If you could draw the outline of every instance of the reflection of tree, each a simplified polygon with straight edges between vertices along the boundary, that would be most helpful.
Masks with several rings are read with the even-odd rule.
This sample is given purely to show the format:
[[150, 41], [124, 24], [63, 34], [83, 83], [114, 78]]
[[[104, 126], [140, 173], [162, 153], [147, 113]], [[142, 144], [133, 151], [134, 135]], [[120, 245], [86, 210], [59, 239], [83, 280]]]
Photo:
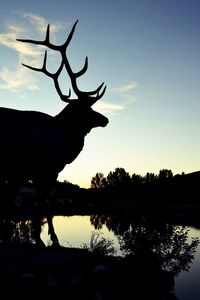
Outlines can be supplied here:
[[90, 217], [90, 221], [94, 228], [100, 230], [105, 224], [109, 231], [113, 231], [115, 234], [116, 235], [121, 235], [128, 229], [130, 224], [130, 220], [127, 218], [123, 218], [123, 216], [114, 214], [109, 216], [104, 214], [100, 215], [93, 215]]
[[109, 230], [112, 230], [119, 239], [121, 251], [127, 256], [136, 255], [147, 257], [152, 254], [157, 257], [162, 268], [168, 271], [172, 271], [174, 275], [178, 275], [182, 270], [188, 270], [193, 259], [197, 247], [199, 243], [199, 238], [193, 238], [189, 244], [188, 239], [188, 235], [189, 229], [184, 226], [176, 226], [171, 224], [167, 224], [158, 220], [153, 222], [147, 221], [144, 217], [135, 219], [127, 215], [122, 218], [122, 216], [110, 215], [109, 216], [103, 215], [99, 216], [95, 215], [91, 217], [91, 222], [95, 228], [101, 228], [105, 224]]
[[168, 271], [172, 271], [174, 275], [178, 275], [182, 271], [189, 270], [190, 264], [193, 260], [195, 251], [199, 243], [199, 238], [192, 238], [191, 244], [188, 241], [188, 235], [189, 229], [184, 226], [175, 226], [167, 224], [163, 227], [158, 228], [154, 228], [150, 225], [145, 223], [145, 224], [135, 226], [131, 226], [119, 239], [121, 248], [126, 254], [137, 255], [142, 253], [144, 255], [151, 253], [154, 253], [159, 259], [162, 268]]
[[52, 218], [47, 217], [47, 221], [45, 217], [35, 216], [30, 219], [22, 218], [8, 218], [1, 217], [0, 220], [0, 242], [3, 243], [12, 243], [16, 244], [23, 243], [30, 243], [39, 245], [43, 246], [45, 245], [42, 240], [41, 241], [40, 235], [45, 223], [48, 222], [49, 228], [49, 233], [51, 234], [51, 238], [53, 242], [58, 243], [57, 238], [54, 232], [52, 221]]
[[173, 226], [173, 230], [171, 236], [167, 237], [160, 243], [160, 247], [155, 247], [155, 253], [157, 253], [160, 258], [163, 268], [170, 271], [173, 271], [174, 274], [177, 275], [182, 271], [188, 271], [190, 267], [190, 263], [192, 262], [197, 247], [199, 243], [199, 238], [192, 238], [191, 244], [188, 241], [188, 235], [189, 229], [184, 226]]
[[3, 218], [0, 218], [0, 243], [7, 243], [11, 241], [12, 240], [13, 232], [15, 228], [15, 223], [10, 220], [11, 219], [5, 218], [7, 219]]

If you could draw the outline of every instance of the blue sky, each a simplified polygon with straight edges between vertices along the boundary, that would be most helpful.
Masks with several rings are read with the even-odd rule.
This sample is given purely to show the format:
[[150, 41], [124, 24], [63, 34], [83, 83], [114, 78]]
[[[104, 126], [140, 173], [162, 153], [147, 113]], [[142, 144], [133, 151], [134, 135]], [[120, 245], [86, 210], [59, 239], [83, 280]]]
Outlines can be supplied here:
[[[58, 44], [64, 42], [74, 22], [79, 19], [74, 36], [70, 44], [68, 55], [72, 68], [76, 71], [82, 68], [86, 55], [90, 59], [87, 74], [83, 75], [80, 81], [80, 88], [87, 91], [95, 88], [104, 81], [107, 86], [105, 96], [92, 107], [107, 116], [110, 122], [107, 127], [94, 129], [86, 136], [85, 145], [81, 153], [73, 163], [65, 167], [58, 177], [61, 181], [65, 179], [80, 186], [89, 187], [92, 177], [99, 171], [106, 176], [117, 167], [122, 167], [131, 174], [136, 173], [144, 176], [148, 171], [157, 174], [162, 168], [171, 169], [174, 175], [183, 172], [187, 173], [200, 170], [200, 141], [199, 137], [200, 125], [200, 0], [171, 0], [165, 1], [159, 0], [134, 0], [114, 1], [110, 0], [92, 1], [84, 0], [60, 1], [32, 0], [26, 1], [0, 0], [0, 106], [22, 109], [39, 110], [55, 116], [64, 106], [55, 91], [52, 80], [43, 74], [34, 72], [22, 66], [21, 62], [41, 67], [44, 52], [43, 48], [17, 42], [15, 38], [25, 38], [44, 39], [47, 23], [51, 24], [51, 40]], [[48, 61], [49, 72], [55, 70], [59, 59], [51, 52]], [[69, 89], [61, 78], [61, 85], [64, 91]]]

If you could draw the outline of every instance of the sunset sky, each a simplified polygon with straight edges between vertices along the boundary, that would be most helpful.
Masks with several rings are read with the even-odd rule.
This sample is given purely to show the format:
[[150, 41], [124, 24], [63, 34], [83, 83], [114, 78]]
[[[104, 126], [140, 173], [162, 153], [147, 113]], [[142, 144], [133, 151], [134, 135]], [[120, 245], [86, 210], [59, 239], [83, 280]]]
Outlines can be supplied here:
[[[72, 40], [69, 47], [68, 56], [72, 68], [75, 72], [82, 68], [86, 55], [89, 59], [88, 71], [80, 78], [80, 88], [86, 91], [94, 89], [104, 81], [107, 86], [106, 94], [92, 107], [109, 118], [108, 127], [94, 129], [86, 136], [84, 149], [73, 163], [65, 167], [58, 177], [60, 181], [67, 180], [82, 187], [90, 187], [91, 178], [99, 171], [105, 175], [119, 167], [123, 168], [132, 175], [134, 173], [144, 176], [148, 171], [158, 174], [160, 169], [171, 169], [174, 175], [183, 172], [187, 173], [200, 170], [200, 7], [200, 0], [114, 0], [67, 0], [48, 1], [44, 0], [0, 0], [0, 106], [19, 109], [36, 110], [55, 115], [65, 106], [55, 91], [52, 79], [43, 74], [34, 72], [22, 66], [22, 62], [37, 67], [41, 66], [45, 49], [17, 42], [16, 38], [44, 39], [47, 24], [51, 24], [51, 41], [58, 45], [65, 41], [75, 21], [79, 20]], [[59, 65], [58, 57], [51, 51], [48, 56], [48, 70], [54, 72]], [[69, 87], [61, 76], [62, 90], [67, 92]]]

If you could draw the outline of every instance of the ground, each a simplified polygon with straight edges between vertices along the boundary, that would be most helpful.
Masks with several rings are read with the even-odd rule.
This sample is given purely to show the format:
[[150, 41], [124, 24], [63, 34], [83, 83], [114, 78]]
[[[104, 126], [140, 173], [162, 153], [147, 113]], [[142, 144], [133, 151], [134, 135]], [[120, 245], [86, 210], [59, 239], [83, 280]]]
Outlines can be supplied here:
[[[173, 282], [173, 278], [170, 274], [161, 272], [158, 274], [152, 271], [152, 276], [149, 276], [150, 269], [146, 275], [143, 269], [136, 275], [132, 265], [128, 265], [123, 258], [117, 257], [107, 257], [95, 255], [86, 249], [67, 248], [58, 246], [40, 247], [33, 244], [19, 244], [17, 245], [0, 245], [0, 285], [1, 291], [7, 298], [15, 296], [21, 299], [36, 299], [46, 297], [59, 296], [66, 296], [66, 299], [80, 299], [95, 300], [100, 299], [104, 300], [144, 299], [148, 299], [151, 293], [154, 299], [160, 299], [163, 294], [167, 295], [168, 299], [174, 299], [170, 291]], [[139, 283], [138, 278], [142, 274], [144, 280]]]

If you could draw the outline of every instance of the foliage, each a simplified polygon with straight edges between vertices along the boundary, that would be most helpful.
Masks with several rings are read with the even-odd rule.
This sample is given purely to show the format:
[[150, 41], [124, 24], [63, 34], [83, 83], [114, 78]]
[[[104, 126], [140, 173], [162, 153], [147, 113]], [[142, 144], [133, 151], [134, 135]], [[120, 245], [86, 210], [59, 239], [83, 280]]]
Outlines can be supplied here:
[[95, 254], [102, 255], [114, 255], [116, 251], [116, 250], [113, 245], [113, 241], [107, 238], [107, 239], [102, 236], [102, 232], [99, 232], [93, 231], [91, 235], [91, 237], [90, 244], [88, 245], [85, 243], [84, 242], [82, 246], [84, 249], [88, 249], [91, 252]]
[[149, 173], [149, 172], [145, 175], [144, 180], [144, 182], [147, 183], [153, 183], [157, 181], [158, 177], [158, 176], [153, 173]]
[[159, 227], [153, 226], [144, 222], [143, 224], [139, 224], [134, 226], [130, 226], [128, 230], [119, 238], [120, 245], [120, 249], [127, 255], [143, 255], [144, 257], [150, 254], [150, 253], [154, 253], [158, 258], [160, 262], [161, 266], [164, 270], [171, 271], [177, 276], [181, 271], [188, 271], [191, 263], [194, 257], [195, 251], [199, 243], [199, 238], [193, 238], [190, 244], [188, 241], [188, 228], [184, 226], [175, 226], [167, 224], [164, 226]]
[[93, 178], [92, 176], [91, 184], [91, 188], [105, 188], [107, 185], [107, 180], [104, 176], [104, 174], [99, 172], [100, 173], [96, 173], [96, 174]]
[[170, 247], [168, 246], [166, 247], [167, 243], [162, 243], [158, 249], [158, 246], [155, 250], [155, 251], [159, 256], [161, 260], [163, 268], [174, 272], [176, 276], [177, 275], [182, 271], [188, 271], [190, 267], [190, 264], [194, 258], [194, 254], [198, 245], [199, 245], [199, 238], [192, 238], [191, 243], [187, 242], [189, 229], [183, 226], [177, 226], [173, 231], [173, 232], [170, 239]]
[[91, 188], [105, 188], [110, 187], [125, 188], [129, 188], [132, 186], [144, 184], [164, 183], [169, 182], [169, 180], [173, 178], [173, 174], [171, 170], [165, 169], [160, 170], [158, 175], [155, 174], [150, 172], [147, 172], [145, 176], [142, 176], [134, 173], [131, 175], [127, 172], [126, 172], [124, 168], [119, 168], [119, 167], [114, 170], [115, 171], [110, 171], [106, 178], [105, 176], [104, 178], [104, 174], [100, 172], [96, 173], [96, 174], [93, 178], [92, 176], [91, 184]]
[[144, 180], [142, 176], [134, 173], [133, 175], [132, 173], [131, 180], [132, 184], [138, 185], [139, 184], [143, 183], [143, 179]]
[[109, 187], [122, 187], [124, 188], [130, 186], [131, 182], [131, 178], [128, 172], [126, 172], [124, 168], [116, 168], [114, 172], [110, 172], [107, 177], [107, 182]]
[[173, 174], [171, 170], [165, 169], [163, 169], [159, 171], [158, 180], [162, 182], [166, 182], [165, 181], [173, 178]]

